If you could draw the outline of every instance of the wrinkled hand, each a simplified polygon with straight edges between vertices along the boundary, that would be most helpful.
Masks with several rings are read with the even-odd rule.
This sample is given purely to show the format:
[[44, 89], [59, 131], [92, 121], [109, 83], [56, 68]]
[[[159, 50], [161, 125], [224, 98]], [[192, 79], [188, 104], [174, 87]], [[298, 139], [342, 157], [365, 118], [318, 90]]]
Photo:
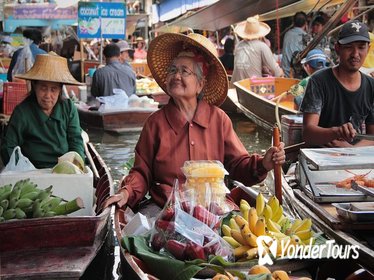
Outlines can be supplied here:
[[332, 128], [336, 136], [336, 140], [344, 140], [348, 142], [348, 143], [352, 142], [357, 132], [354, 128], [352, 124], [353, 123], [347, 122], [349, 123], [346, 123], [341, 126]]
[[116, 203], [119, 208], [121, 208], [127, 204], [129, 196], [129, 194], [127, 190], [122, 188], [115, 195], [108, 197], [104, 203], [104, 208]]
[[285, 163], [285, 157], [284, 144], [282, 141], [278, 147], [273, 146], [268, 149], [265, 154], [262, 162], [265, 169], [269, 171], [273, 169], [274, 169], [275, 164], [279, 164], [281, 165]]

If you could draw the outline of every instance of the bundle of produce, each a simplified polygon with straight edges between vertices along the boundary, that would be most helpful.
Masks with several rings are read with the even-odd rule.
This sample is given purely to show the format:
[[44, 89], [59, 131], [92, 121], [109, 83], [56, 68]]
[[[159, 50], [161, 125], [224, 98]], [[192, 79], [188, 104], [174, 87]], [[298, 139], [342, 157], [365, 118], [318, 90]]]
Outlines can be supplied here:
[[14, 185], [10, 184], [0, 187], [0, 222], [15, 219], [50, 217], [60, 215], [67, 215], [80, 209], [84, 208], [83, 202], [81, 198], [77, 198], [68, 202], [65, 201], [61, 198], [52, 195], [52, 185], [45, 189], [41, 189], [28, 178], [26, 179], [17, 181]]
[[231, 259], [232, 253], [231, 246], [224, 241], [211, 227], [219, 228], [220, 218], [219, 216], [209, 211], [201, 205], [191, 203], [182, 200], [178, 186], [175, 186], [168, 202], [156, 220], [150, 240], [150, 244], [152, 249], [166, 255], [170, 255], [179, 260], [188, 260], [201, 259], [206, 260], [211, 255], [219, 255], [227, 259]]
[[229, 191], [224, 182], [224, 178], [227, 173], [221, 162], [217, 161], [202, 160], [200, 161], [186, 161], [181, 169], [186, 177], [186, 181], [182, 188], [184, 194], [189, 201], [193, 201], [202, 206], [209, 209], [212, 209], [212, 212], [219, 211], [223, 213], [221, 214], [227, 213], [232, 210], [232, 207], [226, 203], [226, 195]]
[[[291, 219], [283, 214], [283, 208], [279, 203], [278, 199], [273, 195], [266, 204], [262, 194], [257, 195], [255, 207], [251, 207], [246, 200], [240, 200], [240, 213], [233, 214], [226, 224], [222, 224], [221, 230], [223, 239], [229, 243], [234, 249], [233, 253], [237, 261], [245, 261], [257, 258], [259, 254], [265, 254], [270, 251], [269, 248], [273, 242], [277, 242], [277, 256], [287, 256], [288, 248], [290, 245], [299, 246], [313, 245], [315, 240], [314, 238], [315, 234], [311, 229], [312, 225], [311, 219]], [[260, 236], [270, 236], [272, 241], [268, 244], [264, 243], [259, 247], [257, 238]]]

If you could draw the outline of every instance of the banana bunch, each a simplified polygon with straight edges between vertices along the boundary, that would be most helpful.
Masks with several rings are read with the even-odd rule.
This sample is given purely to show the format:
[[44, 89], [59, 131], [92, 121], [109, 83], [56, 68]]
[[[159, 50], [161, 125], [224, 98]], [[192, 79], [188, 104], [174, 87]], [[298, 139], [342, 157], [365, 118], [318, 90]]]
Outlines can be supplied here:
[[[240, 202], [240, 214], [234, 216], [229, 220], [228, 224], [222, 224], [221, 230], [223, 239], [233, 247], [233, 254], [237, 260], [250, 260], [258, 257], [257, 238], [259, 236], [266, 235], [272, 237], [279, 245], [284, 240], [283, 244], [303, 245], [307, 245], [313, 242], [313, 232], [311, 229], [312, 224], [311, 219], [303, 219], [305, 220], [296, 219], [294, 223], [287, 217], [283, 213], [283, 208], [279, 203], [278, 199], [272, 196], [266, 204], [261, 192], [256, 199], [256, 207], [251, 207], [247, 201], [242, 199]], [[278, 253], [280, 256], [282, 247], [277, 245]]]
[[15, 219], [35, 218], [44, 217], [50, 217], [64, 212], [64, 209], [67, 203], [61, 203], [63, 198], [52, 196], [51, 197], [52, 185], [45, 189], [38, 189], [36, 184], [32, 182], [28, 179], [20, 180], [13, 185], [10, 184], [0, 187], [0, 222]]

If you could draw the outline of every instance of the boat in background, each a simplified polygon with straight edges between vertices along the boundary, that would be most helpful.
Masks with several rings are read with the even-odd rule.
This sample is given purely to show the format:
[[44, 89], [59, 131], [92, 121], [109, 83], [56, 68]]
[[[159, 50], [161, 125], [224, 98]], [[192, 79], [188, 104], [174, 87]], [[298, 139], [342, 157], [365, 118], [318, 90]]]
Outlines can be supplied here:
[[80, 120], [81, 127], [88, 128], [103, 130], [107, 132], [119, 134], [123, 133], [141, 131], [146, 120], [151, 114], [158, 109], [152, 108], [137, 108], [120, 111], [112, 111], [102, 112], [95, 110], [90, 110], [88, 106], [77, 106], [78, 111]]
[[[103, 204], [106, 198], [114, 193], [112, 177], [107, 166], [92, 144], [87, 142], [87, 157], [91, 161], [90, 167], [94, 175], [94, 191], [96, 198], [94, 209], [95, 214], [91, 216], [59, 216], [44, 218], [38, 218], [18, 220], [12, 220], [0, 223], [0, 279], [82, 279], [86, 274], [91, 264], [104, 246], [107, 238], [112, 233], [111, 212], [112, 207], [103, 209]], [[84, 279], [93, 279], [88, 276]]]
[[[237, 105], [242, 112], [255, 123], [267, 129], [272, 129], [274, 125], [277, 121], [276, 112], [277, 97], [289, 90], [292, 85], [297, 84], [300, 80], [288, 78], [280, 78], [268, 77], [266, 78], [250, 78], [235, 82], [234, 84], [236, 88], [238, 101]], [[282, 115], [295, 115], [299, 112], [294, 109], [294, 97], [290, 94], [288, 94], [280, 99], [279, 108], [279, 120]]]

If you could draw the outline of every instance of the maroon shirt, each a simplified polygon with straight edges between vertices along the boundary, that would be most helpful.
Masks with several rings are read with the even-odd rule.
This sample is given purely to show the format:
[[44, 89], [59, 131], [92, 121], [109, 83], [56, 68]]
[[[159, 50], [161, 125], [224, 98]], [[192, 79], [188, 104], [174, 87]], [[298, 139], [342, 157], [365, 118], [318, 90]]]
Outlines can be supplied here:
[[157, 204], [162, 207], [166, 202], [175, 180], [178, 179], [180, 183], [184, 183], [186, 179], [181, 169], [185, 161], [192, 160], [216, 160], [221, 161], [232, 179], [237, 180], [246, 185], [253, 185], [265, 179], [267, 173], [262, 164], [262, 157], [256, 154], [250, 156], [234, 131], [230, 118], [219, 108], [203, 101], [199, 101], [197, 110], [193, 120], [189, 123], [182, 114], [171, 99], [168, 104], [158, 111], [152, 114], [146, 121], [135, 149], [135, 163], [129, 174], [122, 183], [129, 193], [128, 205], [133, 208], [145, 195], [148, 191]]

